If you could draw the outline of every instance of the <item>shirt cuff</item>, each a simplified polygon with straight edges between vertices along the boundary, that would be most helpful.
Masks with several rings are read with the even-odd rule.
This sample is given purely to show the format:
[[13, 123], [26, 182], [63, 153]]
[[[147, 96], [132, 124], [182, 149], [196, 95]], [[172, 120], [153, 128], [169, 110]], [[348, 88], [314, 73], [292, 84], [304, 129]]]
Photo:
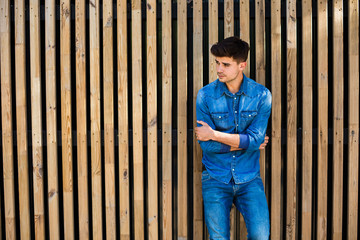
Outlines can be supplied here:
[[249, 146], [249, 136], [246, 134], [238, 134], [240, 135], [240, 139], [239, 148], [243, 149], [247, 149]]

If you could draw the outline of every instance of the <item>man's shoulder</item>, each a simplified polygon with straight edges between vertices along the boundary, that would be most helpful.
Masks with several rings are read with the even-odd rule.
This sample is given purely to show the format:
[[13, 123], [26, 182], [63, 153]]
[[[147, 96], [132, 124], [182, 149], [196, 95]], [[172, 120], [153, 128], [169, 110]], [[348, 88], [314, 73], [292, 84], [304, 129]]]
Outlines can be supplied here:
[[268, 88], [267, 88], [263, 85], [253, 80], [254, 79], [247, 78], [247, 83], [248, 81], [247, 88], [248, 86], [247, 92], [254, 97], [261, 95], [271, 95], [271, 94]]
[[220, 83], [218, 79], [206, 85], [200, 89], [198, 93], [198, 97], [201, 96], [217, 97], [220, 93], [221, 94], [219, 83]]

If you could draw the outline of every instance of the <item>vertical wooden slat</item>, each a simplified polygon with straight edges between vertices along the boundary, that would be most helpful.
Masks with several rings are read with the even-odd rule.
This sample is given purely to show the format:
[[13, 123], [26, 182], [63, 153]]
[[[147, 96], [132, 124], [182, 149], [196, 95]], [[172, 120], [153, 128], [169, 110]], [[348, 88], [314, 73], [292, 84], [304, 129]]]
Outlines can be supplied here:
[[49, 220], [49, 234], [51, 239], [60, 239], [59, 203], [58, 164], [57, 137], [57, 115], [56, 110], [57, 106], [56, 101], [56, 62], [55, 49], [56, 45], [55, 26], [56, 17], [55, 8], [55, 0], [45, 1], [45, 40], [46, 84], [46, 105], [47, 147], [48, 192], [48, 196]]
[[118, 0], [118, 12], [117, 25], [118, 29], [117, 33], [118, 47], [118, 56], [117, 60], [118, 68], [118, 99], [119, 143], [119, 170], [120, 178], [119, 176], [120, 198], [120, 231], [121, 239], [130, 239], [130, 225], [129, 180], [129, 138], [128, 107], [128, 67], [127, 60], [128, 56], [127, 33], [127, 0]]
[[[218, 25], [218, 0], [209, 0], [209, 50], [211, 49], [212, 45], [218, 42], [218, 30], [219, 32]], [[215, 58], [209, 51], [209, 82], [215, 81], [217, 79], [217, 75], [215, 62]], [[186, 22], [183, 23], [186, 24]]]
[[70, 0], [61, 0], [60, 5], [60, 56], [61, 78], [61, 113], [62, 147], [63, 191], [64, 221], [64, 239], [74, 239], [74, 212], [73, 189], [72, 146], [72, 134], [71, 123], [72, 121], [71, 110], [71, 58], [70, 32], [71, 28], [70, 23], [71, 19], [70, 12]]
[[178, 84], [177, 89], [177, 106], [178, 110], [177, 115], [177, 125], [178, 147], [177, 157], [178, 159], [178, 239], [183, 240], [188, 239], [188, 204], [187, 200], [188, 194], [188, 183], [187, 179], [188, 175], [188, 167], [187, 160], [188, 162], [187, 145], [187, 93], [188, 79], [187, 75], [188, 71], [187, 64], [187, 0], [180, 0], [178, 3], [178, 25], [177, 58], [178, 62], [177, 75], [177, 80]]
[[30, 3], [30, 45], [31, 89], [31, 114], [32, 136], [32, 141], [33, 149], [32, 153], [33, 159], [33, 176], [34, 198], [34, 207], [35, 239], [44, 239], [45, 235], [44, 197], [43, 186], [43, 150], [42, 152], [43, 144], [42, 131], [41, 86], [41, 70], [40, 47], [40, 2], [37, 0], [32, 0]]
[[142, 44], [141, 39], [141, 0], [132, 0], [132, 19], [131, 23], [132, 31], [131, 30], [132, 36], [132, 87], [133, 117], [133, 156], [134, 162], [133, 166], [134, 170], [134, 223], [135, 239], [137, 240], [144, 239], [144, 206], [143, 185], [144, 187], [143, 178], [143, 127], [142, 123], [143, 119], [142, 100], [142, 59], [141, 48]]
[[317, 66], [318, 70], [318, 131], [318, 180], [317, 215], [317, 239], [327, 239], [327, 181], [328, 159], [328, 36], [328, 28], [327, 23], [328, 19], [327, 8], [327, 2], [320, 0], [318, 0], [318, 10], [317, 14], [318, 18], [317, 20], [318, 24], [317, 32], [318, 38], [317, 50], [318, 54], [318, 62]]
[[75, 5], [75, 24], [76, 28], [75, 33], [75, 40], [76, 48], [75, 46], [76, 62], [76, 100], [77, 142], [77, 153], [78, 187], [78, 197], [79, 219], [79, 239], [89, 239], [89, 227], [88, 204], [88, 185], [87, 181], [88, 177], [87, 170], [88, 170], [87, 147], [87, 122], [86, 115], [87, 117], [86, 108], [86, 51], [85, 32], [86, 28], [85, 21], [85, 2], [80, 0], [76, 0]]
[[16, 91], [16, 114], [17, 118], [16, 121], [17, 139], [18, 169], [19, 191], [20, 224], [20, 233], [21, 239], [30, 239], [30, 211], [29, 186], [28, 163], [27, 130], [26, 97], [26, 83], [25, 40], [25, 5], [24, 1], [17, 0], [15, 3], [15, 53], [16, 69], [15, 73]]
[[103, 2], [103, 55], [104, 63], [103, 67], [104, 79], [104, 120], [104, 135], [105, 145], [104, 149], [105, 153], [105, 196], [106, 218], [106, 235], [107, 239], [114, 239], [116, 236], [116, 220], [115, 203], [116, 205], [115, 196], [115, 181], [114, 136], [114, 105], [113, 101], [114, 93], [113, 84], [114, 80], [113, 75], [113, 6], [111, 0], [107, 0]]
[[313, 61], [312, 36], [312, 2], [304, 0], [302, 2], [302, 72], [303, 76], [302, 83], [303, 92], [302, 97], [302, 156], [302, 196], [301, 203], [302, 207], [301, 230], [301, 235], [303, 240], [311, 239], [312, 234], [312, 159], [312, 139], [313, 129], [312, 125], [313, 111], [313, 91], [312, 80], [313, 72], [312, 65]]
[[234, 1], [232, 0], [224, 0], [224, 37], [226, 38], [234, 35]]
[[343, 126], [344, 91], [343, 63], [344, 58], [343, 49], [343, 0], [334, 1], [333, 6], [333, 57], [334, 61], [333, 66], [333, 101], [334, 99], [333, 108], [333, 131], [333, 138], [334, 142], [333, 151], [333, 177], [332, 175], [333, 182], [332, 209], [333, 207], [332, 216], [332, 239], [342, 239], [342, 223], [343, 201]]
[[287, 36], [287, 161], [286, 200], [287, 204], [286, 209], [286, 239], [295, 239], [296, 229], [296, 155], [297, 137], [296, 139], [297, 127], [297, 88], [296, 67], [297, 69], [296, 54], [296, 41], [297, 43], [296, 34], [296, 1], [289, 1], [286, 6]]
[[[240, 1], [240, 25], [239, 23], [240, 29], [240, 38], [250, 44], [250, 1]], [[240, 240], [247, 239], [247, 235], [246, 226], [244, 219], [242, 215], [240, 215]], [[247, 66], [244, 70], [244, 74], [248, 77], [250, 77], [250, 53], [248, 56], [247, 62]]]
[[162, 214], [162, 221], [163, 239], [172, 239], [172, 153], [171, 149], [172, 145], [171, 137], [172, 129], [171, 119], [172, 111], [172, 73], [171, 66], [172, 68], [171, 59], [171, 0], [162, 0], [162, 201], [163, 205]]
[[[156, 1], [152, 0], [148, 0], [147, 3], [147, 65], [147, 115], [148, 143], [148, 209], [148, 213], [149, 239], [158, 239], [158, 187], [158, 166], [157, 161], [158, 156], [157, 149], [157, 70], [157, 62], [156, 57], [157, 53], [156, 40]], [[169, 100], [163, 98], [163, 102]], [[164, 211], [169, 209], [164, 209]]]
[[272, 105], [272, 122], [271, 130], [272, 128], [271, 137], [271, 211], [271, 239], [275, 240], [280, 239], [281, 233], [281, 114], [281, 99], [282, 95], [281, 88], [281, 0], [271, 2], [271, 75]]
[[[258, 0], [255, 5], [255, 33], [256, 63], [256, 81], [261, 84], [265, 85], [265, 0]], [[261, 177], [265, 186], [265, 153], [263, 149], [260, 153], [260, 169]]]
[[349, 133], [348, 152], [348, 186], [347, 219], [347, 239], [352, 240], [358, 238], [357, 234], [358, 226], [358, 210], [359, 164], [359, 2], [358, 0], [348, 1], [349, 11], [349, 20], [348, 24], [349, 33], [348, 42], [349, 46], [348, 53], [349, 74], [348, 87], [349, 91], [348, 96], [349, 111], [348, 116]]
[[0, 1], [0, 53], [1, 83], [1, 100], [2, 144], [3, 151], [2, 151], [4, 190], [4, 201], [5, 229], [6, 239], [16, 239], [17, 237], [15, 226], [15, 200], [14, 167], [13, 144], [12, 108], [12, 98], [11, 67], [10, 36], [10, 1]]
[[[193, 106], [197, 106], [196, 105], [196, 98], [198, 91], [202, 88], [203, 84], [203, 55], [202, 51], [203, 47], [203, 32], [202, 11], [203, 13], [202, 5], [202, 1], [198, 0], [194, 0], [193, 5], [193, 73]], [[194, 144], [193, 149], [193, 193], [194, 191], [193, 200], [193, 239], [203, 239], [203, 223], [202, 190], [201, 184], [202, 164], [202, 152], [200, 146], [196, 140], [195, 134], [193, 133]], [[193, 114], [194, 118], [193, 125], [194, 130], [196, 126], [196, 111], [194, 107]]]
[[103, 234], [102, 223], [102, 208], [101, 171], [102, 173], [101, 164], [101, 119], [100, 115], [101, 111], [100, 96], [100, 53], [99, 49], [100, 47], [100, 25], [99, 18], [100, 20], [99, 0], [91, 0], [89, 7], [89, 13], [90, 55], [90, 114], [91, 136], [91, 175], [92, 187], [91, 191], [92, 199], [92, 231], [94, 239], [102, 239]]

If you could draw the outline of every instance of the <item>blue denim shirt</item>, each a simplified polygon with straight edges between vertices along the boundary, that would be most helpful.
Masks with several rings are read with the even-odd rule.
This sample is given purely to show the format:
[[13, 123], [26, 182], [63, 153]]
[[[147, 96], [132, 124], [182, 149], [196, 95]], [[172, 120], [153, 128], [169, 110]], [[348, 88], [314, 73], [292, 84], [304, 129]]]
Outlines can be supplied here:
[[196, 105], [196, 113], [197, 119], [205, 122], [213, 129], [223, 132], [240, 134], [240, 143], [239, 147], [244, 150], [230, 151], [230, 146], [213, 140], [207, 141], [199, 141], [201, 147], [203, 151], [203, 156], [202, 161], [211, 177], [224, 183], [229, 183], [232, 177], [237, 184], [247, 182], [259, 175], [260, 169], [259, 160], [260, 152], [259, 148], [264, 140], [268, 121], [271, 111], [271, 93], [267, 88], [244, 75], [243, 81], [238, 92], [234, 95], [227, 89], [226, 84], [217, 80], [200, 89], [197, 96]]

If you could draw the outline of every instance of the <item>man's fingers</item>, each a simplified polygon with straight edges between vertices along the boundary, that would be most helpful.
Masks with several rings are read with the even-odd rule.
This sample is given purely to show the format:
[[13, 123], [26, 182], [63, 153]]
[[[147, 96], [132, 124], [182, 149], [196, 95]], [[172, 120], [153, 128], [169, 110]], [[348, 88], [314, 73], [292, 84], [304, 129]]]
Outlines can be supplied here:
[[204, 126], [209, 125], [207, 123], [200, 120], [197, 120], [197, 124], [198, 123]]

